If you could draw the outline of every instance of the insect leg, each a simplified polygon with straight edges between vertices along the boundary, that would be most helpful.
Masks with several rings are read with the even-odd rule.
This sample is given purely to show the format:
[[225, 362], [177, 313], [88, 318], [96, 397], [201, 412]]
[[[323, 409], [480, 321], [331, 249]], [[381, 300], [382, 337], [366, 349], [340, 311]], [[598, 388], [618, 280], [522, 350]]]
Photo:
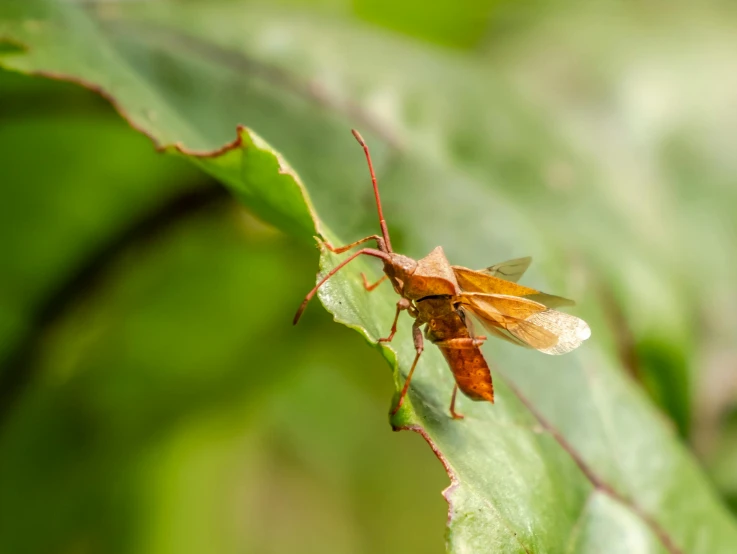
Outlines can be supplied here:
[[360, 244], [367, 242], [371, 240], [376, 240], [379, 250], [385, 251], [386, 249], [384, 240], [381, 236], [377, 235], [371, 235], [358, 240], [354, 242], [347, 245], [341, 247], [337, 247], [333, 246], [330, 242], [326, 241], [321, 242], [326, 248], [332, 252], [337, 254], [345, 252], [354, 247]]
[[465, 349], [476, 348], [482, 345], [487, 338], [484, 336], [479, 336], [474, 338], [453, 338], [434, 342], [435, 345], [442, 348], [457, 349]]
[[368, 291], [373, 291], [377, 287], [385, 280], [389, 277], [386, 274], [374, 283], [372, 284], [369, 283], [364, 273], [361, 274], [363, 281], [364, 288]]
[[351, 261], [361, 255], [368, 255], [385, 260], [389, 259], [389, 255], [383, 251], [370, 248], [363, 248], [345, 259], [324, 276], [306, 296], [296, 313], [292, 323], [296, 325], [308, 303], [322, 285], [331, 277]]
[[453, 389], [450, 407], [450, 413], [453, 419], [463, 419], [464, 417], [463, 415], [456, 412], [455, 410], [455, 406], [458, 388], [458, 384], [455, 384]]
[[400, 314], [402, 310], [408, 310], [410, 306], [410, 301], [405, 298], [400, 298], [396, 305], [396, 309], [395, 316], [393, 323], [391, 327], [389, 336], [385, 338], [380, 338], [377, 342], [391, 342], [396, 332], [397, 328], [398, 319]]
[[422, 323], [416, 320], [413, 325], [413, 337], [416, 355], [396, 405], [390, 413], [393, 417], [401, 406], [407, 393], [412, 377], [418, 361], [424, 349], [424, 343], [422, 333], [420, 329]]

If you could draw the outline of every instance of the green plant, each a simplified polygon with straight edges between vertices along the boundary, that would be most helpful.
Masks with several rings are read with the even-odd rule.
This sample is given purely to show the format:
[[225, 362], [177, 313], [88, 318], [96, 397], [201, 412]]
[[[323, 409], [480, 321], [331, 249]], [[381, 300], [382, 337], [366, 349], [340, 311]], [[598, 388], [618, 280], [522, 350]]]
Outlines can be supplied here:
[[[408, 405], [393, 422], [394, 428], [415, 430], [426, 438], [451, 475], [448, 548], [458, 552], [608, 552], [630, 544], [644, 552], [728, 552], [737, 540], [737, 528], [676, 434], [626, 370], [628, 344], [656, 390], [684, 435], [689, 429], [688, 367], [680, 361], [693, 355], [691, 317], [699, 305], [693, 300], [677, 303], [695, 284], [688, 272], [671, 274], [674, 262], [655, 233], [641, 241], [640, 221], [623, 226], [624, 208], [611, 201], [608, 186], [623, 174], [608, 173], [581, 153], [579, 143], [551, 130], [550, 122], [517, 95], [514, 72], [503, 73], [503, 65], [390, 36], [359, 24], [341, 25], [314, 15], [235, 5], [100, 5], [84, 12], [65, 3], [13, 2], [0, 8], [0, 38], [15, 46], [0, 55], [0, 64], [16, 71], [76, 82], [101, 93], [135, 129], [149, 136], [160, 150], [187, 159], [228, 187], [257, 217], [308, 244], [316, 233], [339, 245], [359, 237], [374, 226], [374, 211], [363, 199], [368, 191], [361, 154], [347, 130], [360, 127], [376, 154], [388, 221], [400, 239], [396, 249], [418, 257], [440, 243], [453, 261], [473, 268], [531, 252], [555, 286], [539, 287], [578, 298], [583, 316], [592, 323], [594, 338], [576, 355], [555, 359], [501, 345], [489, 345], [498, 399], [495, 406], [463, 404], [466, 421], [453, 422], [444, 414], [453, 381], [440, 354], [429, 348], [417, 371]], [[396, 299], [387, 287], [366, 296], [359, 273], [379, 274], [368, 262], [357, 262], [327, 285], [319, 297], [336, 320], [359, 331], [372, 344], [387, 332]], [[395, 386], [400, 387], [414, 355], [406, 321], [391, 346], [378, 347], [393, 367]], [[609, 324], [613, 317], [603, 298], [637, 323], [631, 328]], [[654, 298], [646, 318], [636, 318], [642, 297]], [[324, 253], [319, 263], [324, 270], [336, 264], [336, 258]], [[668, 168], [685, 162], [681, 155]]]

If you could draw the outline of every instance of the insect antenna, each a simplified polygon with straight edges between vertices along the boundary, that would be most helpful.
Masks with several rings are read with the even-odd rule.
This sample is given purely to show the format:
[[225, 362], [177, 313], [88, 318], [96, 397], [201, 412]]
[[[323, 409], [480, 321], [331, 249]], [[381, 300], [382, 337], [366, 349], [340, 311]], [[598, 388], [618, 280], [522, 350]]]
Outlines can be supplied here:
[[378, 211], [380, 225], [384, 241], [388, 252], [392, 252], [392, 249], [387, 226], [383, 214], [382, 206], [376, 178], [373, 166], [368, 147], [363, 138], [357, 130], [352, 129], [352, 133], [353, 135], [362, 147], [365, 153], [371, 177], [374, 192]]

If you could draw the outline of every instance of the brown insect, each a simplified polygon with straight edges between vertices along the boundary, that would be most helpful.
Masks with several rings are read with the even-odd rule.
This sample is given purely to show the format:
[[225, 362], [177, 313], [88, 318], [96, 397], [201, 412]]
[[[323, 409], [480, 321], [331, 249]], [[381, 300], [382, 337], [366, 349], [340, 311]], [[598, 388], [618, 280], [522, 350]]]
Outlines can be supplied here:
[[450, 414], [455, 419], [463, 418], [454, 410], [458, 388], [470, 399], [495, 402], [490, 370], [479, 348], [487, 337], [475, 335], [471, 316], [477, 318], [489, 333], [505, 340], [549, 354], [563, 354], [576, 348], [590, 336], [590, 329], [582, 319], [552, 309], [560, 306], [573, 305], [572, 301], [517, 284], [518, 280], [531, 263], [531, 258], [520, 258], [477, 271], [450, 265], [441, 247], [437, 247], [424, 258], [416, 260], [392, 251], [389, 235], [383, 213], [376, 179], [368, 147], [359, 133], [353, 129], [353, 134], [364, 150], [368, 164], [377, 206], [382, 235], [369, 236], [342, 247], [335, 247], [326, 242], [321, 243], [333, 253], [341, 253], [369, 241], [375, 241], [378, 248], [363, 248], [355, 252], [326, 274], [307, 295], [297, 311], [293, 323], [297, 323], [307, 304], [325, 282], [348, 263], [363, 254], [383, 260], [385, 275], [372, 285], [362, 275], [365, 289], [371, 291], [387, 278], [400, 296], [389, 335], [378, 342], [390, 342], [395, 335], [400, 314], [406, 310], [413, 319], [413, 338], [416, 354], [398, 401], [391, 413], [396, 413], [406, 396], [415, 368], [424, 348], [421, 326], [425, 325], [425, 337], [440, 349], [449, 365], [456, 382], [451, 396]]

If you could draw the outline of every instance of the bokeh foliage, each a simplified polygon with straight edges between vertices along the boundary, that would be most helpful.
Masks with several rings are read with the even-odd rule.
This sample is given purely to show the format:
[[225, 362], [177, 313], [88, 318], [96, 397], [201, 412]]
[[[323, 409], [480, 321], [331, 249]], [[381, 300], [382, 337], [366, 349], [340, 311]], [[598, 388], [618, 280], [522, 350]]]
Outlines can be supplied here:
[[[349, 125], [367, 126], [379, 160], [389, 213], [402, 213], [391, 224], [406, 252], [419, 256], [439, 242], [463, 265], [485, 265], [506, 256], [531, 253], [544, 264], [535, 284], [553, 283], [583, 303], [599, 340], [589, 357], [558, 363], [502, 348], [492, 350], [505, 372], [598, 465], [626, 496], [647, 492], [656, 463], [645, 472], [643, 441], [672, 461], [682, 454], [630, 430], [653, 418], [637, 409], [602, 429], [630, 434], [615, 442], [622, 452], [606, 452], [587, 435], [598, 429], [582, 427], [575, 406], [609, 407], [610, 416], [627, 405], [635, 388], [620, 376], [629, 369], [668, 411], [683, 435], [691, 435], [695, 373], [713, 339], [703, 328], [731, 329], [730, 322], [708, 318], [708, 307], [735, 299], [728, 285], [735, 268], [718, 255], [734, 243], [729, 162], [708, 139], [729, 129], [729, 122], [691, 116], [704, 106], [678, 105], [679, 120], [666, 110], [675, 100], [662, 97], [663, 85], [685, 73], [674, 64], [669, 40], [646, 42], [649, 20], [639, 13], [570, 13], [565, 17], [534, 21], [511, 37], [484, 36], [474, 56], [411, 43], [353, 23], [337, 25], [331, 17], [230, 6], [171, 10], [100, 8], [100, 26], [80, 27], [104, 37], [95, 74], [105, 76], [115, 67], [129, 67], [145, 86], [168, 99], [162, 114], [158, 95], [142, 99], [139, 113], [161, 142], [182, 140], [188, 148], [213, 149], [234, 138], [234, 122], [248, 122], [284, 152], [312, 189], [318, 211], [346, 239], [376, 226], [359, 155], [345, 130]], [[140, 253], [140, 269], [127, 273], [90, 308], [77, 308], [49, 331], [50, 341], [34, 364], [39, 375], [51, 380], [27, 401], [29, 406], [53, 412], [48, 394], [67, 402], [76, 397], [58, 383], [78, 383], [73, 377], [108, 370], [96, 388], [77, 393], [94, 404], [76, 422], [100, 421], [99, 412], [113, 414], [102, 434], [122, 437], [120, 445], [100, 441], [109, 465], [130, 436], [136, 473], [167, 483], [171, 473], [141, 454], [142, 435], [154, 419], [174, 437], [166, 422], [199, 405], [224, 405], [226, 396], [246, 389], [262, 402], [271, 397], [251, 381], [263, 365], [303, 372], [317, 339], [289, 340], [292, 361], [281, 348], [269, 348], [262, 359], [251, 351], [285, 340], [279, 323], [299, 295], [294, 286], [274, 278], [274, 273], [290, 274], [304, 251], [296, 247], [271, 265], [249, 249], [215, 252], [234, 232], [220, 212], [216, 225], [188, 219], [189, 241], [160, 246], [167, 256], [184, 256], [203, 273], [176, 267], [176, 259], [153, 279], [154, 261]], [[60, 244], [88, 251], [104, 236], [101, 221], [113, 226], [177, 189], [161, 183], [182, 181], [183, 166], [166, 169], [157, 161], [150, 180], [120, 186], [144, 192], [126, 202], [92, 177], [82, 181], [71, 164], [69, 179], [110, 199], [110, 213], [84, 207], [70, 195], [72, 235], [52, 229]], [[34, 318], [24, 319], [54, 279], [64, 279], [63, 262], [74, 268], [74, 255], [40, 237], [51, 261], [40, 267], [16, 255], [19, 277], [7, 287], [9, 304], [23, 299], [22, 288], [46, 277], [8, 317], [8, 349]], [[167, 489], [141, 486], [152, 503], [195, 536], [208, 536], [223, 520], [201, 496], [160, 506], [182, 492], [181, 481], [173, 480]], [[219, 452], [211, 437], [219, 437], [203, 415], [177, 443], [199, 436], [204, 442], [184, 449], [196, 464], [202, 451]], [[610, 368], [597, 376], [599, 396], [581, 399], [570, 365], [587, 364]], [[169, 397], [176, 382], [175, 406], [128, 411], [142, 395]], [[22, 31], [52, 45], [64, 39], [33, 20]], [[54, 192], [67, 191], [54, 169], [74, 156], [57, 150], [61, 159], [48, 167], [54, 178], [39, 176]], [[17, 428], [13, 447], [18, 467], [26, 460], [28, 428]], [[683, 12], [658, 25], [675, 34], [687, 19], [695, 30], [701, 20]], [[107, 538], [143, 536], [114, 526], [127, 519], [110, 517]], [[80, 484], [98, 489], [77, 459], [69, 459], [69, 472], [78, 472]], [[94, 550], [97, 539], [81, 536], [73, 524], [57, 526]], [[319, 431], [308, 427], [297, 435], [303, 451], [320, 450], [307, 437]], [[163, 522], [151, 549], [173, 548]], [[643, 36], [637, 56], [621, 46], [637, 32]], [[274, 250], [276, 238], [266, 233], [250, 247]], [[140, 489], [106, 487], [105, 502]], [[69, 517], [103, 530], [89, 513], [71, 511]], [[585, 24], [603, 20], [607, 23], [593, 42]], [[213, 287], [226, 298], [190, 304]], [[89, 211], [100, 218], [79, 232], [80, 213]], [[245, 339], [254, 327], [273, 339], [260, 338], [250, 349]], [[715, 52], [729, 42], [727, 22], [723, 36], [712, 33]], [[590, 509], [605, 514], [618, 509], [597, 499]], [[197, 552], [198, 539], [175, 532], [176, 538]], [[218, 383], [217, 359], [233, 381]], [[45, 444], [48, 427], [36, 422], [39, 444]], [[232, 297], [243, 297], [243, 310], [227, 309]], [[705, 273], [713, 279], [706, 294], [698, 287]], [[233, 419], [226, 410], [214, 424], [217, 429]], [[228, 334], [221, 328], [228, 312], [235, 318]], [[654, 503], [678, 507], [678, 500], [665, 496]], [[23, 201], [8, 202], [9, 222]], [[170, 291], [173, 275], [190, 278]], [[190, 313], [197, 325], [177, 330]], [[29, 513], [43, 496], [28, 496]], [[94, 164], [100, 175], [121, 172]], [[257, 411], [265, 420], [284, 423], [270, 413]], [[427, 35], [450, 44], [436, 28]], [[16, 182], [27, 179], [23, 164], [19, 166]], [[49, 482], [58, 486], [68, 481], [52, 474]], [[340, 538], [348, 552], [356, 537]], [[277, 317], [270, 331], [262, 314]], [[15, 248], [30, 249], [20, 233]], [[126, 78], [112, 78], [108, 85], [119, 88]], [[683, 488], [690, 499], [701, 484]], [[623, 117], [619, 127], [609, 119], [613, 112]], [[243, 359], [255, 369], [242, 375]], [[720, 109], [718, 93], [708, 108]], [[89, 194], [90, 206], [105, 203]], [[64, 63], [84, 64], [70, 55]], [[110, 149], [111, 161], [124, 159]], [[200, 528], [184, 521], [202, 521]]]
[[[149, 141], [132, 130], [98, 97], [74, 86], [2, 73], [3, 89], [14, 110], [2, 113], [3, 174], [10, 178], [2, 189], [6, 248], [18, 251], [3, 260], [3, 360], [30, 333], [35, 349], [22, 367], [33, 375], [9, 414], [3, 409], [0, 505], [3, 552], [202, 552], [206, 551], [311, 552], [387, 551], [395, 546], [410, 551], [441, 551], [446, 508], [438, 493], [448, 480], [419, 437], [397, 437], [374, 423], [384, 421], [391, 388], [380, 356], [368, 356], [362, 340], [316, 309], [306, 316], [300, 334], [285, 327], [315, 273], [315, 249], [304, 247], [253, 220], [223, 194], [209, 192], [215, 185], [184, 161], [155, 154]], [[77, 269], [140, 222], [160, 214], [197, 190], [201, 199], [152, 233], [125, 241], [93, 281], [48, 328], [33, 329], [33, 318], [61, 282], [76, 279]], [[400, 512], [407, 526], [399, 530], [390, 524]], [[344, 359], [352, 359], [355, 370], [343, 371]]]

